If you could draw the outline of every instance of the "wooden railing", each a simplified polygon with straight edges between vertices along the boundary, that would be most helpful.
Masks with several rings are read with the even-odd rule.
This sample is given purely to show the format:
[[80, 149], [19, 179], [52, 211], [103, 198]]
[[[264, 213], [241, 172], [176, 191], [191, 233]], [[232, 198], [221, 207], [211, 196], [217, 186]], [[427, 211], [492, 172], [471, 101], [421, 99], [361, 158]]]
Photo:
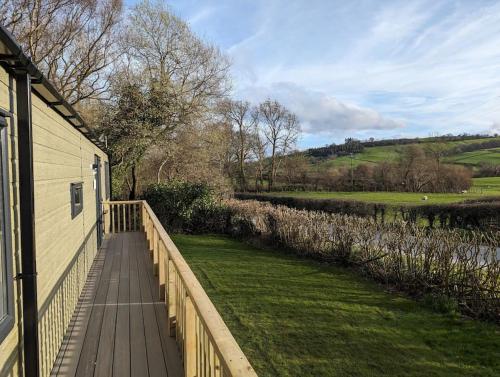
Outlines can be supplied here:
[[143, 225], [142, 222], [142, 212], [143, 202], [139, 200], [133, 201], [122, 201], [104, 202], [103, 205], [105, 233], [112, 233], [123, 232], [138, 231], [142, 230]]
[[257, 375], [192, 271], [150, 207], [146, 201], [104, 202], [104, 224], [106, 233], [144, 230], [154, 262], [155, 274], [159, 276], [160, 299], [164, 300], [167, 312], [168, 324], [171, 336], [175, 336], [183, 361], [186, 377], [234, 377], [238, 376], [253, 377]]

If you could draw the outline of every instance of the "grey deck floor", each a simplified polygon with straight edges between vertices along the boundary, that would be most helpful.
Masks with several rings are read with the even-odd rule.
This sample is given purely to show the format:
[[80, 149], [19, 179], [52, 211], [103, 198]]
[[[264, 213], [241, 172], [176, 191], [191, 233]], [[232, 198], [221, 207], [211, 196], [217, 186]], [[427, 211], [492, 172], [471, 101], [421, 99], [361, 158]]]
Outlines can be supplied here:
[[106, 237], [99, 253], [94, 262], [52, 372], [52, 376], [63, 376], [78, 377], [84, 376], [125, 377], [133, 376], [150, 377], [175, 377], [183, 375], [182, 365], [175, 340], [167, 335], [167, 327], [165, 307], [159, 299], [157, 279], [153, 274], [152, 261], [148, 251], [144, 234], [138, 232], [112, 234]]

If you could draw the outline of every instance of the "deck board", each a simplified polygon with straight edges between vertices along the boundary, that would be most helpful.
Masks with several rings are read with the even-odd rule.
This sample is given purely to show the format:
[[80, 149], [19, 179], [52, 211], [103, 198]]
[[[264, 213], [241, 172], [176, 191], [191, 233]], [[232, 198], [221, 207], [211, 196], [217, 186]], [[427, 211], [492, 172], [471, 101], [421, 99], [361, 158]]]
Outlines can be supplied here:
[[[130, 271], [129, 248], [129, 235], [125, 234], [124, 239], [121, 263], [120, 272], [118, 302], [116, 322], [116, 328], [121, 330], [116, 333], [115, 340], [116, 344], [122, 344], [128, 342], [130, 338], [130, 312], [128, 304], [130, 299]], [[114, 347], [113, 370], [113, 376], [118, 377], [130, 377], [130, 348], [122, 347]]]
[[[163, 357], [162, 344], [160, 338], [161, 334], [157, 325], [156, 314], [154, 308], [155, 301], [158, 301], [157, 296], [153, 297], [148, 277], [146, 274], [140, 274], [139, 279], [140, 277], [141, 300], [143, 308], [144, 326], [149, 372], [149, 377], [160, 377], [166, 375], [167, 373], [164, 356]], [[148, 267], [144, 256], [148, 257], [145, 252], [143, 255], [137, 254], [137, 262], [140, 270], [148, 269]], [[136, 238], [135, 236], [134, 243], [136, 244], [141, 241]]]
[[[158, 300], [158, 280], [153, 274], [152, 263], [143, 232], [111, 234], [106, 238], [93, 266], [69, 328], [52, 372], [53, 376], [77, 377], [92, 376], [124, 376], [175, 377], [183, 375], [182, 362], [175, 342], [166, 332], [166, 313], [164, 304]], [[74, 345], [71, 349], [68, 345]]]

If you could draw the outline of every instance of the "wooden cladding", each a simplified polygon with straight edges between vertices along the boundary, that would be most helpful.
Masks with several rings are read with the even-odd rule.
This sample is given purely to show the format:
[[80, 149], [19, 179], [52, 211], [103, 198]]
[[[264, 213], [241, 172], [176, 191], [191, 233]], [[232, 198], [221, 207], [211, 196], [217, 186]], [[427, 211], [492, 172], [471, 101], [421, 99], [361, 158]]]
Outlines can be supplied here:
[[104, 202], [106, 233], [112, 232], [145, 231], [153, 263], [154, 272], [158, 277], [160, 298], [165, 304], [170, 335], [175, 338], [182, 357], [186, 377], [256, 377], [257, 375], [192, 271], [146, 201], [125, 201], [121, 202]]

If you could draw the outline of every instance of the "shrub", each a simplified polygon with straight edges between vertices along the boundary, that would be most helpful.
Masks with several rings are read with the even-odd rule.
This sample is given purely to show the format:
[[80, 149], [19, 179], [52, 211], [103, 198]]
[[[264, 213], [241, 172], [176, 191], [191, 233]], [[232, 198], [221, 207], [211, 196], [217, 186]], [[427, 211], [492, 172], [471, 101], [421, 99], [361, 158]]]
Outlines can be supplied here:
[[456, 300], [445, 295], [441, 294], [426, 294], [423, 298], [423, 303], [428, 307], [439, 313], [448, 314], [453, 315], [459, 312], [458, 304]]
[[500, 321], [500, 261], [497, 256], [498, 233], [466, 232], [454, 229], [428, 230], [411, 223], [398, 221], [387, 224], [379, 224], [372, 218], [365, 218], [314, 211], [300, 210], [253, 201], [228, 200], [224, 203], [228, 207], [229, 223], [228, 233], [241, 236], [260, 237], [299, 255], [353, 266], [379, 281], [389, 284], [418, 297], [433, 296], [435, 308], [450, 311], [455, 302], [463, 312], [478, 317], [485, 317]]
[[193, 183], [178, 181], [175, 181], [164, 184], [155, 184], [147, 187], [142, 196], [149, 204], [165, 227], [171, 231], [178, 232], [194, 232], [198, 233], [209, 232], [216, 232], [226, 228], [225, 224], [226, 218], [225, 211], [215, 196], [212, 188], [206, 184], [200, 183]]
[[461, 203], [411, 206], [394, 206], [377, 203], [371, 203], [358, 201], [331, 199], [310, 199], [285, 196], [242, 193], [238, 193], [234, 195], [236, 199], [264, 201], [277, 205], [283, 205], [291, 208], [367, 217], [371, 217], [380, 223], [384, 223], [389, 215], [394, 218], [400, 218], [413, 223], [418, 223], [420, 219], [426, 219], [430, 229], [438, 224], [444, 227], [468, 229], [496, 230], [500, 229], [500, 202], [497, 197], [479, 201], [469, 201]]

